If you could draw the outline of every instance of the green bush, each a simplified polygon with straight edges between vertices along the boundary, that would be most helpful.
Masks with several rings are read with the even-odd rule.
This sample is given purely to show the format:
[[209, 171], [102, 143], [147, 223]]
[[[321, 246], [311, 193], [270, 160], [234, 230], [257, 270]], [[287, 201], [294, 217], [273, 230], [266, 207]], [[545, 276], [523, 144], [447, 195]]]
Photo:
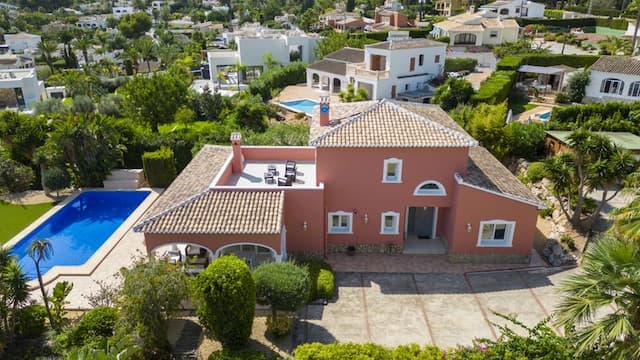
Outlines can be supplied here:
[[255, 282], [257, 303], [265, 305], [271, 305], [274, 317], [277, 311], [296, 311], [306, 302], [309, 296], [310, 286], [310, 280], [309, 273], [306, 268], [297, 266], [292, 262], [270, 263], [263, 263], [254, 270], [253, 275]]
[[508, 96], [515, 81], [516, 75], [516, 71], [504, 71], [500, 70], [495, 72], [482, 82], [476, 94], [472, 96], [471, 101], [475, 105], [482, 103], [493, 104], [497, 104], [505, 100]]
[[29, 189], [35, 179], [35, 175], [32, 169], [13, 160], [8, 158], [0, 157], [0, 193], [3, 189], [9, 192], [21, 192]]
[[445, 64], [444, 68], [445, 72], [456, 72], [465, 70], [468, 71], [474, 71], [478, 63], [477, 59], [471, 58], [445, 58]]
[[237, 350], [247, 342], [251, 334], [256, 302], [256, 287], [251, 273], [245, 261], [233, 256], [224, 256], [217, 259], [208, 266], [206, 270], [198, 275], [194, 282], [194, 299], [197, 305], [197, 312], [201, 322], [205, 328], [211, 331], [216, 339], [222, 343], [223, 347]]
[[[311, 285], [309, 295], [308, 301], [312, 301], [320, 298], [329, 299], [333, 297], [335, 282], [334, 275], [331, 266], [324, 260], [317, 258], [310, 258], [299, 261], [301, 265], [306, 266], [309, 273]], [[320, 277], [322, 272], [322, 280]]]
[[216, 351], [210, 354], [207, 360], [268, 360], [267, 356], [262, 352], [255, 350], [233, 350], [223, 349], [225, 350]]
[[551, 9], [545, 9], [544, 11], [544, 15], [546, 18], [553, 19], [562, 19], [563, 13], [565, 11], [561, 10]]
[[173, 150], [166, 147], [164, 147], [159, 150], [152, 152], [147, 152], [143, 154], [143, 166], [146, 179], [151, 187], [168, 187], [175, 178], [177, 174]]
[[266, 322], [267, 331], [276, 338], [280, 338], [290, 333], [292, 329], [293, 323], [291, 317], [287, 315], [280, 314], [275, 316], [268, 316]]
[[570, 95], [565, 92], [558, 92], [555, 97], [555, 102], [561, 104], [569, 103], [570, 101]]
[[316, 286], [316, 293], [318, 298], [327, 299], [332, 299], [334, 294], [335, 282], [334, 273], [330, 270], [324, 269], [320, 269], [317, 279]]
[[38, 304], [34, 304], [23, 307], [16, 312], [16, 333], [22, 338], [32, 339], [39, 338], [45, 331], [45, 320], [47, 316], [45, 307]]
[[65, 170], [58, 167], [53, 167], [45, 171], [43, 181], [46, 188], [50, 190], [57, 192], [70, 186], [70, 179], [69, 175]]
[[556, 37], [556, 34], [551, 32], [544, 34], [544, 41], [555, 41]]
[[544, 218], [552, 216], [554, 209], [553, 207], [547, 205], [547, 207], [539, 210], [538, 212], [539, 216]]
[[387, 348], [380, 345], [368, 343], [364, 344], [344, 343], [323, 344], [317, 343], [299, 345], [295, 351], [295, 360], [325, 360], [342, 359], [401, 360], [417, 359], [426, 360], [440, 360], [444, 358], [444, 352], [434, 346], [426, 346], [422, 348], [418, 345], [414, 344], [405, 345], [392, 349]]
[[527, 178], [529, 182], [537, 182], [541, 180], [545, 177], [545, 166], [543, 162], [534, 162], [530, 163], [527, 169]]
[[91, 343], [95, 343], [103, 339], [109, 338], [113, 335], [118, 315], [117, 309], [111, 307], [101, 306], [92, 309], [85, 313], [77, 325], [72, 328], [69, 338], [71, 345], [76, 346], [83, 346]]
[[250, 83], [248, 90], [252, 95], [259, 95], [266, 101], [271, 98], [273, 89], [281, 89], [287, 86], [305, 82], [306, 80], [306, 70], [307, 64], [303, 62], [294, 62], [289, 65], [272, 69], [265, 72], [259, 77]]
[[554, 130], [570, 130], [580, 128], [586, 128], [595, 131], [625, 131], [640, 135], [640, 102], [627, 103], [625, 102], [605, 102], [603, 103], [577, 104], [572, 106], [556, 107], [552, 111], [551, 121], [549, 127]]

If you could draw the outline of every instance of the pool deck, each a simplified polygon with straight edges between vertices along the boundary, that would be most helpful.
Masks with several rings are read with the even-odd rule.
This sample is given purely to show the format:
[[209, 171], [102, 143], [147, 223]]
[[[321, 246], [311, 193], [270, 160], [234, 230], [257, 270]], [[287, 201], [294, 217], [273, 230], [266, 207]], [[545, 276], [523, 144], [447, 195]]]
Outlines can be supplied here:
[[316, 88], [310, 88], [303, 84], [299, 85], [294, 85], [288, 86], [281, 91], [272, 101], [275, 102], [283, 102], [295, 100], [307, 99], [315, 101], [319, 101], [320, 96], [330, 95], [330, 102], [335, 104], [341, 102], [340, 98], [338, 97], [337, 93], [330, 94], [326, 91], [322, 91]]
[[540, 120], [538, 116], [540, 114], [550, 111], [552, 111], [553, 107], [554, 106], [537, 106], [537, 107], [519, 114], [514, 114], [513, 117], [513, 121], [527, 122], [529, 118], [530, 116], [532, 120]]
[[[67, 299], [68, 303], [67, 310], [86, 310], [92, 308], [85, 296], [95, 293], [99, 287], [95, 281], [101, 281], [107, 284], [113, 284], [118, 280], [114, 275], [118, 273], [121, 268], [130, 266], [136, 258], [146, 256], [146, 249], [144, 245], [144, 236], [140, 233], [134, 233], [132, 227], [160, 195], [161, 190], [144, 188], [139, 190], [152, 191], [141, 204], [96, 252], [85, 264], [78, 266], [55, 266], [42, 277], [47, 291], [50, 295], [56, 283], [62, 281], [72, 282], [74, 286]], [[78, 191], [61, 203], [57, 205], [17, 235], [4, 246], [12, 245], [21, 239], [82, 192]], [[31, 289], [31, 298], [37, 302], [41, 303], [42, 299], [37, 280], [34, 279], [28, 283]], [[84, 189], [94, 191], [115, 191], [102, 189]]]

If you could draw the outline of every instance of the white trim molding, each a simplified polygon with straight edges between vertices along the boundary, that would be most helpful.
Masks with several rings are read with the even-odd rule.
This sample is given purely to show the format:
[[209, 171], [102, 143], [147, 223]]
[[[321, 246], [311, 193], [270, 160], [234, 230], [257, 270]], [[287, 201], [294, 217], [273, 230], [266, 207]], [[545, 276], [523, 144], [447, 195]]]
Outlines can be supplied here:
[[[399, 235], [399, 221], [400, 213], [398, 212], [389, 211], [381, 213], [380, 235]], [[385, 226], [387, 217], [392, 217], [392, 226], [390, 227]]]
[[[402, 160], [397, 158], [389, 158], [384, 160], [383, 164], [382, 183], [402, 183]], [[395, 176], [390, 177], [388, 173], [388, 166], [394, 164], [396, 167], [395, 172]]]
[[[477, 247], [512, 247], [516, 222], [512, 221], [497, 219], [492, 220], [481, 221], [479, 226], [478, 235]], [[486, 226], [490, 226], [491, 237], [483, 237], [484, 227]], [[501, 238], [496, 239], [496, 234], [500, 234]]]
[[484, 188], [476, 185], [471, 184], [465, 181], [459, 173], [455, 173], [454, 176], [455, 179], [458, 184], [489, 193], [520, 202], [537, 207], [537, 209], [547, 209], [546, 205], [540, 202], [535, 202], [522, 198], [515, 196], [510, 194], [502, 193]]
[[[353, 213], [349, 212], [341, 211], [336, 211], [334, 212], [328, 212], [328, 221], [327, 226], [328, 224], [327, 234], [353, 234]], [[338, 216], [339, 225], [334, 227], [333, 224], [333, 216]], [[342, 218], [344, 215], [348, 220], [346, 226], [342, 226]]]
[[[435, 180], [427, 180], [419, 184], [414, 191], [414, 195], [419, 196], [446, 196], [447, 194], [444, 186], [439, 182]], [[424, 189], [422, 188], [428, 185], [435, 185], [438, 189]]]

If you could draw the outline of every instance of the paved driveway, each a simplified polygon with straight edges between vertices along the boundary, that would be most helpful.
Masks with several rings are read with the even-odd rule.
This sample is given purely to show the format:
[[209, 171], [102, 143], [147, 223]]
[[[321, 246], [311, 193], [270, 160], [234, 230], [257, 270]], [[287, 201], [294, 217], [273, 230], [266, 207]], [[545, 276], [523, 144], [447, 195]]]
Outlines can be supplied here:
[[319, 304], [309, 305], [302, 311], [302, 320], [296, 334], [297, 341], [307, 342], [371, 342], [392, 346], [409, 343], [429, 343], [446, 348], [458, 345], [470, 345], [474, 338], [495, 338], [499, 332], [495, 324], [505, 324], [506, 321], [494, 315], [492, 311], [504, 314], [517, 314], [519, 320], [528, 325], [532, 325], [548, 316], [560, 300], [560, 295], [555, 292], [556, 285], [576, 270], [536, 270], [466, 274], [456, 273], [336, 273], [338, 290], [336, 299], [325, 306]]

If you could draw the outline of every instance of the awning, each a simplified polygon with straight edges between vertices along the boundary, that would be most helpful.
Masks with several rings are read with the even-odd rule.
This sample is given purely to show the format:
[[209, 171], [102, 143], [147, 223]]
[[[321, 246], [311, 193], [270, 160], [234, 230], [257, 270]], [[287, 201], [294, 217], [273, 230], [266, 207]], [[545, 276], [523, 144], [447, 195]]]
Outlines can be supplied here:
[[548, 67], [529, 65], [521, 65], [517, 70], [518, 72], [529, 73], [552, 75], [562, 73], [564, 72], [564, 70], [559, 68], [552, 67]]

